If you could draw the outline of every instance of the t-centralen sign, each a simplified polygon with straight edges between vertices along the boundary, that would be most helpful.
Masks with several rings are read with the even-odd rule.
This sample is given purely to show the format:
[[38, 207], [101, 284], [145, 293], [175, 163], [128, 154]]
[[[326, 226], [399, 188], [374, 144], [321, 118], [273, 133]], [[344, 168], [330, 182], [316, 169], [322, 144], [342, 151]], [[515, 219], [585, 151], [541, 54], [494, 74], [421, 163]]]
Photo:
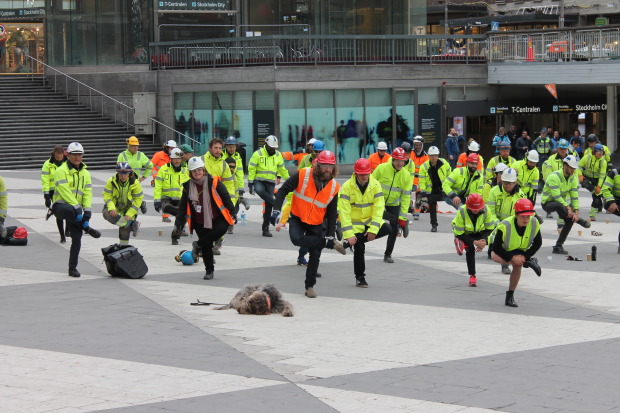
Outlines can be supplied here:
[[184, 1], [179, 0], [173, 1], [157, 1], [158, 9], [161, 11], [231, 11], [231, 0], [209, 1], [190, 1], [192, 0]]

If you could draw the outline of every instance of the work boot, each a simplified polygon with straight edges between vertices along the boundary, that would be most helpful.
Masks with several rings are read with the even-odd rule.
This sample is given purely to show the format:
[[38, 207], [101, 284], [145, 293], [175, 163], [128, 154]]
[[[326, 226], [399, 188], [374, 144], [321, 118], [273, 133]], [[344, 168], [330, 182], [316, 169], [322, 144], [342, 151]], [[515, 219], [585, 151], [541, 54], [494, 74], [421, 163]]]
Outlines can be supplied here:
[[86, 233], [92, 237], [97, 239], [101, 237], [101, 235], [100, 231], [97, 230], [89, 226], [90, 227], [85, 228], [84, 231]]
[[303, 266], [307, 266], [308, 265], [308, 261], [303, 256], [299, 256], [297, 260], [297, 265]]
[[146, 202], [143, 202], [140, 207], [141, 211], [142, 214], [146, 214], [147, 212], [147, 207]]
[[409, 234], [409, 229], [408, 225], [404, 225], [406, 226], [402, 228], [402, 234], [404, 238], [407, 238]]
[[505, 305], [511, 307], [518, 307], [518, 306], [514, 299], [514, 291], [506, 291]]
[[214, 271], [212, 270], [210, 271], [206, 270], [206, 272], [203, 278], [205, 280], [210, 280], [214, 278]]
[[250, 204], [249, 200], [244, 197], [242, 197], [241, 196], [240, 201], [244, 206], [246, 210], [249, 210], [251, 205]]
[[68, 271], [68, 275], [72, 277], [76, 277], [76, 278], [81, 276], [80, 272], [76, 269], [69, 269]]
[[135, 221], [132, 221], [130, 228], [134, 237], [137, 237], [139, 231], [140, 225], [140, 223], [141, 222], [133, 220]]
[[265, 237], [273, 237], [273, 236], [270, 232], [268, 228], [263, 228], [262, 232], [262, 236]]
[[166, 223], [170, 223], [171, 221], [171, 219], [169, 217], [165, 216], [166, 217], [162, 217], [162, 222]]
[[438, 225], [437, 227], [437, 225], [432, 225], [431, 232], [437, 232]]
[[233, 234], [233, 232], [234, 226], [232, 225], [231, 224], [228, 228], [227, 233], [229, 234]]
[[183, 229], [180, 235], [185, 237], [188, 236], [189, 236], [189, 235], [185, 229]]
[[384, 258], [384, 262], [389, 263], [394, 263], [394, 259], [390, 256], [389, 255], [385, 255]]
[[318, 272], [317, 272], [315, 276], [317, 278], [321, 278], [322, 276], [322, 274]]
[[552, 252], [552, 253], [556, 254], [560, 254], [567, 255], [568, 253], [563, 247], [562, 245], [557, 245], [553, 247]]
[[179, 243], [177, 238], [172, 238], [171, 244], [174, 245], [178, 245]]
[[362, 277], [356, 277], [356, 286], [360, 288], [368, 288], [368, 284], [366, 281], [364, 276], [360, 276]]
[[317, 296], [317, 295], [313, 287], [308, 287], [307, 289], [306, 287], [305, 296], [307, 296], [309, 298], [316, 298]]
[[469, 285], [471, 287], [476, 287], [477, 285], [477, 280], [475, 275], [470, 275], [469, 282], [468, 286]]
[[202, 249], [198, 241], [193, 241], [192, 244], [192, 253], [199, 257], [202, 257]]
[[536, 274], [536, 275], [540, 277], [542, 273], [541, 268], [536, 257], [531, 257], [524, 262], [523, 267], [526, 268], [531, 268]]
[[346, 250], [343, 245], [338, 242], [337, 240], [333, 240], [334, 244], [333, 249], [337, 251], [343, 255], [346, 255]]
[[[589, 228], [591, 227], [591, 223], [586, 220], [582, 218], [579, 218], [578, 222], [577, 220], [577, 224], [578, 224], [585, 228]], [[596, 221], [596, 219], [589, 218], [592, 220], [590, 221]]]
[[221, 252], [222, 240], [219, 240], [215, 242], [213, 248], [213, 255], [221, 255]]
[[501, 264], [501, 270], [502, 274], [509, 274], [511, 273], [511, 269], [510, 269], [509, 265], [507, 265]]

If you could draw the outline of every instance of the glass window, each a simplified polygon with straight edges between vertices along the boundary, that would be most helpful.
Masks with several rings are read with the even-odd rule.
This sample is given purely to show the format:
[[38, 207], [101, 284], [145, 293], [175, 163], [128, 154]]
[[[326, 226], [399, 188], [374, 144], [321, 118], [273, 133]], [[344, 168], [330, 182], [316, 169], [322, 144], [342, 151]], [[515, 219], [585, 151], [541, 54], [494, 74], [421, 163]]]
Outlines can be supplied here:
[[399, 145], [406, 140], [412, 143], [412, 139], [415, 134], [414, 107], [415, 92], [411, 89], [406, 91], [396, 91], [396, 102], [397, 124], [397, 134], [396, 132], [397, 144]]
[[392, 150], [392, 135], [393, 137], [392, 116], [391, 89], [365, 89], [366, 113], [366, 121], [371, 131], [371, 138], [368, 142], [364, 156], [368, 156], [376, 151], [376, 144], [381, 141], [385, 141]]
[[280, 151], [292, 151], [298, 148], [305, 148], [306, 142], [305, 137], [302, 141], [302, 133], [305, 135], [305, 126], [306, 122], [304, 106], [304, 92], [297, 90], [295, 91], [281, 91], [279, 94], [280, 116]]
[[306, 133], [307, 139], [315, 138], [323, 141], [326, 149], [336, 153], [335, 126], [335, 114], [333, 96], [333, 90], [311, 90], [306, 92], [307, 106], [307, 115], [308, 125], [306, 129]]
[[252, 147], [253, 128], [252, 105], [252, 91], [234, 92], [233, 132], [232, 136]]
[[194, 96], [194, 108], [193, 112], [194, 122], [194, 127], [192, 132], [195, 138], [200, 144], [194, 143], [194, 147], [195, 153], [200, 154], [205, 153], [212, 136], [212, 118], [213, 114], [212, 109], [212, 97], [210, 92], [198, 92], [193, 94]]
[[344, 164], [352, 164], [362, 156], [366, 147], [364, 125], [363, 89], [353, 89], [351, 90], [336, 90], [336, 117], [338, 124], [336, 131], [337, 148], [338, 162]]
[[[244, 141], [248, 146], [248, 152], [247, 156], [251, 156], [250, 148], [257, 148], [261, 146], [267, 136], [275, 133], [275, 95], [274, 91], [255, 91], [255, 107], [253, 113], [253, 135], [251, 140], [248, 136], [248, 140]], [[280, 150], [282, 147], [283, 135], [280, 138]]]
[[214, 117], [213, 119], [214, 123], [213, 136], [225, 140], [232, 132], [232, 92], [213, 92], [213, 110]]
[[[187, 135], [190, 127], [189, 118], [192, 111], [192, 102], [193, 94], [190, 92], [185, 92], [181, 93], [175, 93], [174, 97], [175, 101], [175, 123], [174, 128], [181, 134]], [[184, 144], [186, 143], [191, 145], [192, 141], [188, 141], [185, 137], [178, 135], [175, 139], [178, 145]]]

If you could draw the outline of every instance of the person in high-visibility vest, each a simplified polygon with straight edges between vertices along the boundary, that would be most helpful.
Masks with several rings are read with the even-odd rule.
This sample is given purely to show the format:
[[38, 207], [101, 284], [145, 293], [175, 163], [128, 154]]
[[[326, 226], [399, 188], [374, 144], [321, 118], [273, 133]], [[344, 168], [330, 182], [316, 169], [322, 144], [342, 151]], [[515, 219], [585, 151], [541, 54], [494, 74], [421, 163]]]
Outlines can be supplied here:
[[181, 232], [187, 220], [190, 233], [195, 231], [198, 237], [197, 248], [201, 253], [205, 269], [204, 280], [214, 279], [214, 260], [213, 249], [214, 243], [224, 235], [229, 225], [233, 225], [234, 206], [230, 198], [229, 191], [221, 181], [220, 177], [208, 175], [202, 157], [191, 157], [186, 168], [190, 171], [182, 187], [182, 193], [178, 213], [175, 220], [175, 229], [177, 233]]
[[248, 187], [249, 191], [252, 195], [256, 192], [265, 202], [265, 208], [263, 213], [262, 236], [267, 237], [272, 237], [269, 227], [272, 210], [275, 202], [274, 190], [277, 182], [280, 178], [288, 180], [289, 174], [287, 170], [284, 166], [284, 160], [281, 154], [278, 150], [278, 139], [273, 135], [269, 135], [265, 140], [265, 145], [261, 148], [253, 153], [248, 166]]
[[412, 215], [414, 220], [419, 220], [419, 213], [416, 209], [420, 209], [421, 202], [418, 195], [419, 191], [419, 174], [421, 165], [425, 163], [429, 158], [428, 154], [424, 151], [423, 144], [423, 139], [420, 135], [413, 138], [413, 149], [409, 155], [411, 160], [414, 171], [414, 177], [412, 191], [412, 199], [416, 198], [415, 199], [415, 207]]
[[[552, 172], [558, 171], [563, 169], [564, 162], [563, 161], [565, 157], [569, 155], [569, 146], [565, 140], [561, 140], [558, 143], [557, 152], [549, 157], [542, 165], [542, 181], [538, 181], [543, 183]], [[557, 216], [557, 226], [558, 230], [562, 229], [564, 225], [564, 220]], [[550, 219], [554, 217], [548, 212], [546, 218]], [[539, 183], [539, 187], [541, 190], [542, 191], [541, 185]]]
[[595, 145], [599, 144], [603, 147], [604, 155], [604, 159], [609, 165], [611, 161], [611, 152], [607, 146], [602, 144], [599, 140], [596, 134], [589, 134], [586, 140], [587, 144], [587, 148], [584, 149], [582, 159], [586, 155], [594, 152]]
[[236, 163], [236, 166], [233, 174], [236, 180], [236, 185], [238, 196], [238, 202], [235, 203], [235, 217], [239, 209], [239, 204], [243, 204], [246, 210], [250, 210], [250, 204], [248, 199], [243, 196], [245, 192], [244, 179], [243, 159], [241, 155], [238, 151], [238, 143], [236, 137], [231, 136], [226, 139], [225, 143], [226, 153], [223, 155], [234, 159]]
[[550, 156], [552, 152], [553, 146], [552, 139], [547, 136], [547, 127], [542, 127], [540, 136], [534, 140], [532, 144], [532, 148], [536, 150], [539, 154], [539, 162], [537, 166], [541, 168], [544, 163]]
[[[161, 167], [171, 162], [170, 153], [173, 148], [177, 148], [176, 141], [170, 140], [163, 144], [163, 150], [155, 153], [152, 158], [151, 161], [153, 165], [152, 170], [152, 175], [151, 186], [155, 188], [155, 179]], [[164, 212], [162, 215], [162, 222], [171, 222], [169, 214]]]
[[194, 151], [192, 147], [188, 144], [184, 144], [179, 146], [179, 148], [182, 152], [183, 153], [182, 160], [184, 166], [187, 166], [188, 161], [194, 156]]
[[385, 152], [388, 150], [387, 142], [382, 141], [377, 144], [377, 152], [373, 153], [368, 158], [368, 162], [369, 160], [372, 170], [374, 171], [378, 165], [388, 162], [391, 156]]
[[[139, 141], [137, 137], [131, 136], [126, 141], [127, 145], [127, 149], [119, 154], [117, 158], [117, 165], [122, 162], [127, 162], [131, 166], [133, 171], [136, 175], [140, 183], [152, 174], [153, 164], [144, 153], [139, 151]], [[147, 210], [146, 202], [143, 201], [142, 205], [140, 207], [142, 214], [146, 214]]]
[[116, 167], [116, 174], [109, 178], [103, 191], [103, 199], [104, 203], [103, 218], [107, 221], [119, 227], [119, 244], [128, 245], [131, 232], [135, 238], [139, 232], [140, 223], [137, 219], [138, 212], [143, 202], [143, 191], [139, 180], [128, 162], [120, 162]]
[[458, 210], [455, 217], [452, 221], [452, 229], [455, 237], [454, 240], [457, 254], [462, 256], [465, 251], [467, 267], [469, 275], [469, 287], [477, 287], [477, 282], [475, 262], [475, 252], [481, 252], [488, 244], [488, 239], [496, 225], [497, 221], [483, 200], [481, 195], [477, 193], [472, 193], [467, 197], [466, 201]]
[[[63, 147], [60, 145], [56, 145], [52, 151], [48, 160], [46, 160], [42, 167], [41, 174], [41, 184], [46, 208], [50, 208], [52, 204], [52, 200], [55, 188], [54, 176], [56, 169], [62, 165], [67, 159]], [[67, 225], [66, 233], [63, 224], [63, 220], [57, 219], [56, 220], [57, 227], [60, 235], [60, 243], [66, 243], [66, 236], [69, 235], [69, 228]]]
[[505, 305], [511, 307], [519, 307], [514, 299], [514, 294], [520, 279], [522, 268], [531, 268], [539, 277], [542, 272], [537, 260], [534, 256], [542, 245], [542, 237], [540, 231], [540, 224], [538, 220], [531, 218], [536, 215], [533, 204], [528, 198], [522, 198], [514, 204], [514, 214], [499, 223], [495, 231], [491, 256], [493, 260], [504, 266], [513, 265], [510, 274], [509, 287], [505, 299]]
[[602, 187], [606, 178], [607, 168], [607, 163], [604, 157], [604, 150], [602, 144], [595, 144], [592, 152], [584, 154], [579, 163], [581, 170], [581, 174], [579, 178], [583, 188], [591, 192], [592, 200], [590, 211], [590, 221], [596, 221], [596, 213], [602, 211], [603, 206], [602, 195]]
[[300, 169], [312, 166], [313, 162], [324, 149], [325, 151], [325, 144], [320, 140], [315, 140], [312, 147], [312, 150], [309, 155], [302, 158], [298, 165], [298, 169]]
[[557, 212], [559, 217], [564, 221], [564, 226], [561, 231], [552, 252], [556, 254], [568, 254], [563, 245], [575, 222], [585, 228], [589, 228], [591, 223], [579, 217], [579, 204], [578, 189], [579, 183], [575, 173], [579, 166], [575, 156], [569, 155], [563, 159], [563, 170], [552, 172], [545, 181], [541, 199], [542, 208], [546, 212]]
[[369, 160], [362, 158], [356, 161], [354, 165], [354, 172], [351, 178], [343, 184], [339, 194], [338, 207], [339, 215], [343, 233], [343, 248], [353, 248], [354, 254], [354, 273], [356, 280], [356, 286], [362, 288], [368, 288], [365, 270], [365, 244], [389, 234], [392, 232], [391, 225], [383, 219], [385, 203], [380, 183], [371, 175], [372, 170]]
[[494, 168], [494, 172], [495, 176], [493, 179], [486, 181], [483, 187], [482, 193], [483, 201], [488, 202], [490, 192], [495, 186], [501, 185], [502, 179], [502, 174], [504, 170], [509, 169], [506, 165], [502, 163], [498, 163]]
[[70, 250], [68, 275], [72, 277], [81, 277], [80, 273], [77, 269], [82, 237], [84, 232], [98, 239], [102, 234], [90, 226], [90, 220], [92, 216], [92, 183], [91, 176], [87, 169], [86, 165], [82, 162], [84, 150], [81, 144], [77, 142], [71, 142], [67, 148], [68, 160], [56, 169], [54, 177], [55, 187], [52, 210], [56, 218], [66, 221], [70, 228], [70, 235], [72, 240]]
[[534, 150], [530, 150], [526, 155], [525, 159], [517, 161], [513, 164], [513, 168], [517, 170], [518, 179], [517, 181], [526, 198], [527, 198], [534, 204], [536, 203], [537, 191], [539, 186], [540, 172], [536, 166], [539, 160], [539, 156], [538, 152]]
[[[187, 169], [182, 163], [182, 151], [178, 148], [173, 148], [170, 155], [171, 162], [161, 167], [155, 179], [155, 187], [153, 195], [154, 199], [154, 207], [157, 212], [162, 212], [176, 216], [179, 212], [178, 210], [182, 193], [182, 184], [189, 179]], [[185, 235], [182, 230], [179, 234], [173, 230], [171, 237], [172, 245], [178, 245], [178, 240], [181, 235]]]
[[484, 166], [484, 158], [479, 154], [480, 146], [477, 142], [472, 140], [468, 143], [467, 150], [459, 155], [456, 165], [456, 169], [457, 168], [465, 167], [467, 163], [467, 159], [471, 153], [476, 153], [479, 157], [479, 161], [477, 169], [483, 172]]
[[392, 162], [378, 165], [371, 175], [380, 183], [385, 203], [385, 207], [383, 218], [391, 223], [392, 231], [388, 237], [384, 254], [384, 262], [389, 263], [395, 263], [392, 254], [398, 234], [400, 230], [405, 238], [409, 235], [409, 231], [407, 215], [410, 203], [412, 190], [412, 183], [409, 171], [404, 168], [404, 164], [407, 159], [407, 155], [402, 147], [396, 147], [391, 155]]
[[498, 146], [499, 154], [490, 159], [487, 165], [485, 175], [485, 180], [493, 179], [494, 175], [493, 169], [498, 163], [503, 163], [510, 168], [516, 161], [511, 155], [510, 157], [511, 145], [508, 143], [502, 143]]
[[[620, 216], [620, 168], [616, 168], [609, 171], [604, 184], [602, 193], [605, 201], [605, 208], [608, 213]], [[619, 230], [618, 239], [618, 254], [620, 254], [620, 232]]]
[[419, 177], [419, 185], [420, 191], [419, 195], [422, 206], [427, 205], [430, 213], [431, 232], [437, 232], [438, 223], [437, 218], [437, 203], [443, 199], [442, 183], [451, 172], [451, 168], [449, 162], [445, 159], [439, 157], [440, 152], [438, 147], [432, 145], [428, 150], [429, 160], [424, 163], [420, 168]]
[[[310, 298], [317, 297], [314, 287], [321, 254], [323, 248], [334, 249], [342, 254], [346, 254], [344, 247], [334, 238], [336, 225], [339, 185], [336, 180], [336, 158], [333, 152], [324, 150], [316, 158], [316, 162], [310, 167], [300, 169], [288, 178], [278, 191], [271, 218], [271, 224], [277, 226], [284, 201], [289, 193], [293, 194], [291, 201], [291, 210], [288, 222], [290, 239], [295, 246], [308, 248], [309, 253], [309, 261], [306, 268], [305, 287], [305, 295]], [[325, 234], [324, 225], [327, 220], [327, 230]]]
[[470, 194], [475, 193], [481, 194], [484, 182], [483, 180], [482, 171], [478, 168], [480, 161], [479, 155], [475, 153], [471, 153], [467, 158], [466, 164], [466, 168], [455, 168], [442, 183], [442, 187], [444, 194], [444, 201], [458, 210], [461, 205]]

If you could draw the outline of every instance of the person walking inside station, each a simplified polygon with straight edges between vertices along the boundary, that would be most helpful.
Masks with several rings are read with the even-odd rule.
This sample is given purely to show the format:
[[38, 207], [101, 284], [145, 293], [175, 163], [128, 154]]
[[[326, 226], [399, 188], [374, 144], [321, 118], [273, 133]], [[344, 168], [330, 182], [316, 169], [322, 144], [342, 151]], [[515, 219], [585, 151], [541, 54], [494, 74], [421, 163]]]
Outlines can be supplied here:
[[[295, 246], [308, 248], [309, 254], [309, 260], [306, 268], [305, 289], [305, 295], [310, 298], [318, 297], [314, 289], [322, 248], [334, 249], [342, 254], [346, 254], [344, 247], [334, 238], [336, 225], [339, 185], [336, 180], [337, 171], [336, 166], [336, 158], [333, 152], [324, 150], [317, 157], [311, 167], [302, 168], [288, 178], [278, 191], [270, 220], [272, 225], [277, 226], [280, 220], [282, 206], [288, 194], [292, 193], [290, 216], [288, 220], [290, 240]], [[324, 230], [324, 221], [327, 221], [327, 229]]]
[[[620, 216], [620, 168], [615, 168], [608, 172], [603, 188], [602, 192], [605, 204], [605, 208], [608, 213]], [[618, 254], [620, 254], [620, 232], [619, 230], [618, 239]]]
[[[41, 174], [41, 184], [46, 208], [50, 210], [55, 189], [54, 177], [56, 169], [64, 163], [68, 159], [65, 155], [63, 147], [60, 145], [56, 145], [52, 151], [48, 160], [46, 160], [42, 167]], [[60, 243], [66, 243], [66, 236], [69, 235], [69, 226], [65, 231], [63, 220], [56, 218], [56, 222], [60, 237]]]
[[585, 228], [589, 228], [591, 223], [579, 217], [578, 179], [575, 175], [575, 172], [579, 166], [575, 156], [569, 155], [563, 159], [563, 170], [552, 172], [545, 181], [541, 199], [542, 208], [546, 212], [556, 212], [560, 218], [565, 222], [554, 247], [552, 251], [555, 254], [568, 254], [563, 245], [575, 222]]
[[[126, 141], [127, 145], [127, 149], [119, 154], [117, 158], [117, 165], [122, 162], [127, 162], [131, 167], [133, 171], [136, 175], [140, 183], [141, 183], [152, 174], [153, 164], [144, 153], [139, 151], [139, 141], [137, 137], [131, 136]], [[147, 210], [146, 202], [143, 201], [142, 205], [140, 207], [142, 214], [146, 214]]]
[[401, 229], [405, 239], [409, 233], [407, 214], [409, 209], [411, 197], [412, 183], [410, 172], [403, 167], [408, 157], [403, 148], [398, 147], [394, 149], [391, 155], [392, 162], [378, 165], [376, 169], [372, 172], [372, 177], [377, 180], [381, 186], [382, 193], [384, 198], [384, 208], [383, 219], [387, 220], [390, 224], [392, 232], [388, 236], [383, 260], [387, 263], [394, 263], [392, 256], [397, 236]]
[[514, 299], [514, 294], [521, 276], [522, 268], [530, 268], [540, 277], [542, 273], [541, 267], [534, 256], [542, 245], [542, 237], [540, 231], [540, 224], [537, 219], [533, 219], [535, 212], [533, 203], [528, 198], [523, 198], [514, 203], [514, 214], [499, 223], [494, 233], [491, 256], [494, 261], [501, 264], [503, 268], [511, 265], [512, 269], [510, 273], [509, 286], [505, 299], [505, 305], [511, 307], [519, 307]]
[[77, 268], [83, 231], [95, 238], [99, 238], [102, 234], [90, 226], [90, 220], [92, 216], [92, 185], [91, 176], [87, 169], [86, 165], [82, 162], [84, 150], [81, 144], [77, 142], [72, 142], [67, 146], [68, 160], [56, 169], [54, 177], [55, 187], [52, 210], [56, 218], [66, 221], [70, 229], [70, 235], [72, 240], [70, 250], [68, 275], [72, 277], [80, 277], [81, 275]]
[[481, 195], [477, 193], [472, 193], [467, 198], [465, 204], [460, 206], [452, 223], [452, 227], [457, 254], [462, 256], [465, 251], [470, 287], [477, 287], [477, 282], [475, 260], [475, 252], [481, 252], [488, 244], [488, 239], [497, 224], [497, 220], [484, 202]]
[[379, 238], [392, 233], [391, 225], [383, 219], [385, 203], [380, 183], [371, 175], [372, 170], [370, 163], [367, 159], [361, 158], [354, 163], [354, 172], [351, 178], [344, 183], [339, 193], [338, 208], [343, 234], [343, 248], [353, 248], [354, 254], [354, 273], [357, 287], [368, 288], [365, 270], [365, 244]]
[[214, 177], [208, 174], [202, 157], [193, 157], [188, 162], [189, 174], [184, 181], [180, 203], [175, 221], [175, 232], [181, 233], [187, 219], [190, 233], [197, 232], [198, 240], [196, 247], [200, 248], [205, 269], [204, 280], [214, 279], [214, 260], [213, 249], [214, 243], [224, 235], [229, 225], [233, 225], [233, 218], [234, 206], [230, 198], [229, 192], [219, 176]]
[[[151, 161], [153, 165], [152, 170], [152, 175], [151, 186], [155, 188], [155, 179], [158, 174], [160, 169], [165, 165], [170, 163], [171, 161], [170, 153], [173, 148], [177, 148], [176, 141], [170, 140], [163, 144], [163, 150], [158, 152], [154, 154]], [[171, 222], [169, 215], [169, 213], [164, 212], [162, 215], [162, 221], [167, 223]]]
[[278, 179], [288, 179], [289, 175], [287, 170], [284, 166], [284, 160], [278, 149], [278, 140], [274, 135], [270, 135], [265, 140], [265, 145], [261, 148], [253, 153], [248, 166], [248, 187], [250, 194], [256, 194], [265, 201], [265, 206], [263, 214], [262, 232], [262, 236], [267, 237], [272, 237], [269, 227], [273, 206], [275, 202], [274, 190]]
[[109, 178], [103, 191], [103, 199], [104, 203], [103, 218], [107, 221], [119, 227], [119, 243], [123, 245], [128, 245], [131, 232], [136, 237], [141, 223], [137, 219], [137, 215], [143, 202], [143, 191], [139, 179], [128, 162], [122, 162], [117, 165], [115, 175]]
[[373, 153], [368, 158], [369, 163], [370, 161], [371, 169], [374, 171], [378, 165], [388, 162], [391, 156], [385, 152], [388, 150], [387, 142], [382, 141], [377, 144], [377, 152]]
[[427, 204], [430, 214], [431, 232], [437, 232], [438, 225], [437, 214], [437, 203], [443, 199], [442, 183], [451, 172], [450, 164], [446, 159], [439, 158], [440, 150], [435, 146], [431, 146], [428, 150], [429, 160], [424, 163], [420, 168], [419, 177], [419, 183], [420, 191], [419, 195], [422, 205]]
[[481, 169], [479, 169], [480, 159], [479, 155], [475, 153], [471, 153], [467, 158], [466, 162], [467, 168], [455, 168], [442, 183], [442, 188], [444, 195], [444, 200], [448, 205], [452, 206], [457, 210], [470, 194], [475, 193], [481, 194], [484, 182]]
[[[157, 212], [161, 212], [175, 216], [179, 213], [179, 209], [183, 183], [187, 181], [189, 177], [186, 167], [182, 165], [182, 151], [177, 148], [172, 148], [170, 155], [171, 159], [169, 163], [163, 166], [159, 169], [159, 173], [155, 176], [155, 187], [153, 195], [154, 199], [154, 207]], [[173, 230], [171, 236], [171, 241], [172, 245], [178, 245], [178, 239], [185, 234], [183, 230], [179, 231]]]
[[583, 188], [587, 189], [592, 194], [592, 200], [589, 217], [591, 221], [596, 221], [596, 214], [602, 210], [603, 206], [602, 189], [607, 173], [607, 162], [605, 162], [603, 145], [597, 144], [593, 146], [593, 151], [584, 155], [578, 163], [581, 169], [579, 179]]

